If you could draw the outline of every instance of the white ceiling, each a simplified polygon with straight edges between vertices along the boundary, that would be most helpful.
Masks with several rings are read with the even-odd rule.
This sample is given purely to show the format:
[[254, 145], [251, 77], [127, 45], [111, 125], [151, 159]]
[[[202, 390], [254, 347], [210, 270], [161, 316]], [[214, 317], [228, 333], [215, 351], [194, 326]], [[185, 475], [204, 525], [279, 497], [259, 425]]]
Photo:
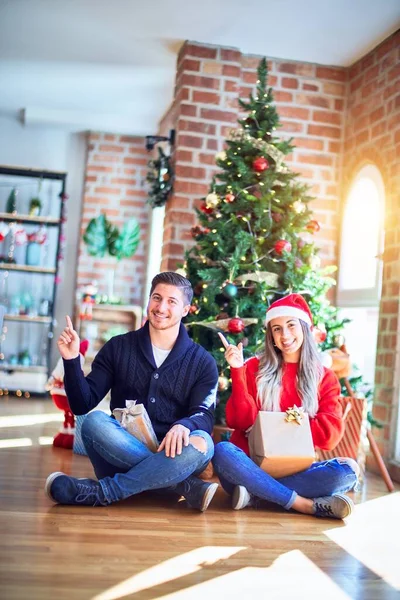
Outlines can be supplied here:
[[44, 123], [68, 127], [72, 130], [95, 129], [144, 135], [156, 132], [158, 121], [168, 107], [172, 97], [177, 53], [183, 41], [187, 39], [205, 43], [235, 47], [246, 53], [348, 67], [396, 30], [400, 24], [400, 0], [279, 0], [0, 0], [0, 113], [17, 117], [24, 108], [27, 124]]

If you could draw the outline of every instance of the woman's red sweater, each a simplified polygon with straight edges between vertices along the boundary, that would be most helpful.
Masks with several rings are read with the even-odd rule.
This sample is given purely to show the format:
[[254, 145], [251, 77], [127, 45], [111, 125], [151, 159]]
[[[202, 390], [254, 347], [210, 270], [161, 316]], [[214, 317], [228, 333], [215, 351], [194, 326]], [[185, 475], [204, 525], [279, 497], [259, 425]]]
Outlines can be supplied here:
[[[249, 455], [248, 439], [245, 432], [254, 424], [257, 414], [262, 409], [257, 393], [256, 379], [259, 366], [259, 359], [255, 357], [250, 359], [241, 368], [231, 368], [232, 388], [232, 393], [226, 405], [226, 421], [228, 426], [234, 429], [230, 441], [243, 450]], [[324, 374], [319, 386], [318, 395], [319, 406], [318, 411], [314, 418], [309, 418], [314, 446], [324, 450], [333, 449], [341, 439], [344, 429], [341, 405], [339, 401], [340, 391], [340, 384], [334, 372], [324, 367]], [[301, 406], [302, 402], [296, 388], [296, 382], [298, 363], [283, 363], [282, 388], [280, 407], [283, 412], [294, 405]]]

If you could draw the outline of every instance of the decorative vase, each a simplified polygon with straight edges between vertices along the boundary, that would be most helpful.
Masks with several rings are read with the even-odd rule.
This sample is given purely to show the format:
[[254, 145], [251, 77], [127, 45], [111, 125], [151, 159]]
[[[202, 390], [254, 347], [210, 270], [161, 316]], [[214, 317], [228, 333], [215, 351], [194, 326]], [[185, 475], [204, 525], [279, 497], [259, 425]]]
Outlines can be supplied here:
[[39, 266], [40, 264], [41, 253], [40, 250], [40, 246], [41, 245], [36, 242], [31, 242], [27, 244], [26, 260], [26, 264], [30, 266]]

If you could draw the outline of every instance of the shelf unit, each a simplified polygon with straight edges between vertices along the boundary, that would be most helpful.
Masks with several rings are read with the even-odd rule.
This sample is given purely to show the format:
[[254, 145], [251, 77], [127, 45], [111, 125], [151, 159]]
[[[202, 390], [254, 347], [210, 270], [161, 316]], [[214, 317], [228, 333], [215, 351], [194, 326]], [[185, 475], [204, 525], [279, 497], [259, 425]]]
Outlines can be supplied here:
[[[0, 243], [0, 303], [7, 309], [4, 318], [0, 354], [0, 393], [15, 392], [17, 396], [46, 393], [45, 386], [51, 370], [50, 362], [56, 294], [56, 287], [61, 246], [61, 232], [63, 220], [63, 201], [65, 197], [66, 173], [61, 172], [5, 166], [0, 166], [0, 225], [2, 233], [8, 229], [8, 233]], [[28, 236], [29, 241], [40, 230], [46, 241], [39, 247], [35, 259], [28, 259], [23, 242], [18, 245], [17, 235]], [[29, 201], [35, 197], [39, 197], [42, 204], [42, 214], [29, 214]], [[7, 212], [7, 201], [13, 189], [18, 190], [14, 210]]]

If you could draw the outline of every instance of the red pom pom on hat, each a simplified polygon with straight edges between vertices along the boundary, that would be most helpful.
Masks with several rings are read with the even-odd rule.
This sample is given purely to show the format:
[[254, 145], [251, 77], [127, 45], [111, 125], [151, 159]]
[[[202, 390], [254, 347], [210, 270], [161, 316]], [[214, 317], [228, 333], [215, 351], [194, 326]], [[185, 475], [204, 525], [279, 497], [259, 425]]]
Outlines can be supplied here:
[[79, 351], [84, 357], [89, 347], [89, 341], [86, 339], [85, 339], [81, 341], [79, 348]]
[[300, 319], [312, 327], [313, 323], [313, 319], [312, 314], [308, 305], [304, 298], [298, 294], [291, 294], [272, 303], [266, 313], [266, 317], [265, 324], [276, 318], [284, 316]]

